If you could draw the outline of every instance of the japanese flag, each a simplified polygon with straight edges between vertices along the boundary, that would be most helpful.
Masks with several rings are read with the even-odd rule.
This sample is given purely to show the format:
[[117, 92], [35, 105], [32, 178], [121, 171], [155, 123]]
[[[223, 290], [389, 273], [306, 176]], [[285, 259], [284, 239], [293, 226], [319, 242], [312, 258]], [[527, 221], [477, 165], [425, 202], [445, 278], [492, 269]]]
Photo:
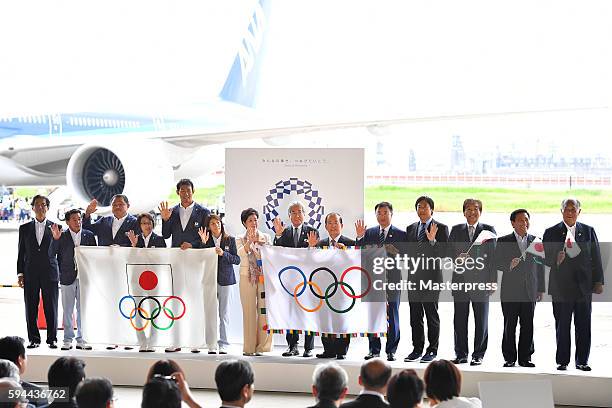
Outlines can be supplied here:
[[477, 237], [473, 244], [474, 245], [480, 245], [484, 243], [489, 240], [497, 238], [496, 234], [488, 230], [482, 230]]
[[566, 253], [570, 258], [574, 258], [580, 254], [581, 250], [578, 244], [576, 243], [575, 238], [571, 231], [568, 229], [566, 236], [566, 240], [564, 245], [564, 249]]
[[544, 247], [543, 243], [541, 239], [537, 237], [535, 237], [523, 254], [524, 257], [527, 253], [543, 258], [545, 257]]

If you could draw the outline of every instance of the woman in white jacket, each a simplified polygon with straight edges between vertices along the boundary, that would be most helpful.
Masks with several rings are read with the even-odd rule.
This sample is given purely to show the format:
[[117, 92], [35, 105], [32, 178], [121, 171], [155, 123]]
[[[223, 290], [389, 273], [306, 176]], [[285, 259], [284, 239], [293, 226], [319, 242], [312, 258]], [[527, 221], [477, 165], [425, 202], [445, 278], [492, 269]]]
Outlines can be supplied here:
[[270, 352], [272, 345], [272, 334], [267, 332], [268, 328], [266, 316], [260, 312], [265, 309], [263, 273], [261, 267], [261, 257], [259, 249], [262, 245], [271, 245], [272, 241], [270, 236], [258, 230], [258, 212], [252, 208], [247, 208], [241, 212], [241, 220], [246, 230], [246, 235], [237, 239], [238, 254], [240, 258], [240, 280], [239, 284], [240, 296], [243, 312], [243, 355], [248, 356], [261, 356], [265, 352]]
[[426, 392], [431, 408], [481, 408], [483, 403], [477, 398], [470, 398], [460, 397], [462, 376], [458, 368], [451, 362], [447, 360], [437, 360], [429, 364], [424, 373], [424, 380], [426, 387]]

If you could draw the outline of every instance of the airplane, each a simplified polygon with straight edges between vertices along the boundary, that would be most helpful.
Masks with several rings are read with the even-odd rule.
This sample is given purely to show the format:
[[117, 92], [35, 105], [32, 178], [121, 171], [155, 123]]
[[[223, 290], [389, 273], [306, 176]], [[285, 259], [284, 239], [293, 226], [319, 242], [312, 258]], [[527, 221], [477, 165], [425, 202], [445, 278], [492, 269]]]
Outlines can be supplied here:
[[267, 0], [259, 0], [255, 6], [224, 84], [216, 98], [209, 102], [167, 109], [158, 114], [133, 114], [91, 111], [57, 112], [0, 116], [0, 185], [39, 186], [67, 185], [75, 200], [81, 204], [97, 199], [101, 212], [108, 212], [111, 196], [122, 193], [131, 198], [131, 211], [147, 211], [156, 207], [160, 199], [166, 197], [175, 180], [185, 177], [195, 178], [219, 167], [223, 161], [222, 152], [211, 154], [210, 146], [222, 146], [229, 142], [251, 139], [261, 139], [272, 144], [279, 138], [300, 133], [357, 128], [375, 129], [379, 127], [415, 122], [474, 118], [486, 116], [521, 114], [534, 112], [516, 112], [482, 113], [322, 124], [286, 124], [261, 118], [253, 108], [255, 104], [257, 82], [261, 69], [261, 56], [266, 45], [265, 36], [268, 24], [269, 5]]

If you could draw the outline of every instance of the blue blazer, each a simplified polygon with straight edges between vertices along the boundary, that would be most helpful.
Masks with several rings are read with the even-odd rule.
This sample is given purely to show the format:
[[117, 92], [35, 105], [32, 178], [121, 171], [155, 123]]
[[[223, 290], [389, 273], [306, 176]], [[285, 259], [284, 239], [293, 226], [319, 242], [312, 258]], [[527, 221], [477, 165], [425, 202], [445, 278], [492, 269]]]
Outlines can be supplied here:
[[[49, 254], [53, 257], [57, 256], [59, 266], [60, 278], [60, 283], [63, 285], [71, 285], [75, 280], [77, 276], [77, 269], [75, 264], [74, 251], [75, 245], [69, 230], [65, 230], [61, 235], [60, 239], [56, 240], [53, 239], [49, 248]], [[96, 246], [96, 241], [92, 232], [84, 229], [81, 230], [81, 246]]]
[[114, 238], [112, 235], [112, 229], [113, 215], [99, 218], [95, 223], [91, 223], [91, 217], [83, 217], [82, 227], [92, 232], [97, 236], [98, 245], [103, 246], [118, 245], [124, 247], [131, 247], [131, 243], [126, 234], [128, 231], [133, 230], [135, 234], [139, 234], [141, 231], [137, 222], [137, 218], [130, 214], [129, 213]]
[[38, 280], [42, 282], [57, 282], [59, 279], [59, 271], [57, 259], [49, 254], [49, 247], [53, 239], [50, 227], [53, 223], [47, 220], [41, 245], [38, 245], [35, 229], [35, 221], [33, 220], [27, 223], [23, 224], [19, 227], [17, 270], [17, 274], [23, 273], [25, 282], [33, 282]]
[[[405, 247], [407, 240], [407, 236], [405, 231], [391, 225], [388, 232], [385, 240], [385, 244], [393, 244], [398, 250], [401, 253], [405, 252]], [[379, 239], [380, 226], [378, 225], [374, 227], [368, 228], [364, 236], [356, 241], [356, 246], [378, 245]], [[397, 269], [387, 270], [386, 278], [388, 282], [399, 282], [401, 279], [401, 271]]]
[[180, 219], [179, 210], [180, 204], [173, 207], [171, 216], [168, 221], [162, 221], [162, 234], [164, 239], [172, 238], [172, 247], [180, 247], [183, 242], [190, 242], [194, 248], [200, 248], [203, 246], [198, 232], [199, 228], [207, 226], [208, 218], [211, 212], [206, 208], [196, 203], [195, 204], [191, 216], [184, 231], [183, 231]]
[[[217, 283], [222, 286], [226, 286], [236, 284], [236, 280], [233, 265], [240, 265], [240, 258], [237, 253], [237, 245], [234, 237], [228, 236], [227, 238], [222, 240], [220, 244], [221, 249], [224, 251], [223, 255], [218, 257], [218, 264]], [[206, 248], [215, 247], [212, 235], [210, 235], [208, 240], [204, 246]]]
[[595, 283], [604, 283], [604, 277], [599, 242], [594, 230], [591, 226], [577, 222], [575, 239], [581, 250], [580, 254], [574, 258], [566, 256], [564, 261], [557, 267], [556, 262], [557, 254], [564, 249], [564, 243], [566, 239], [567, 229], [564, 223], [560, 223], [544, 231], [543, 240], [545, 255], [545, 263], [550, 267], [549, 284], [548, 290], [554, 301], [574, 301], [581, 298], [590, 297]]
[[[151, 236], [149, 240], [147, 248], [166, 248], [167, 246], [166, 242], [165, 241], [162, 237], [158, 235], [153, 232], [151, 232]], [[144, 239], [141, 233], [138, 237], [138, 241], [136, 247], [140, 248], [144, 248], [145, 247], [144, 243]]]

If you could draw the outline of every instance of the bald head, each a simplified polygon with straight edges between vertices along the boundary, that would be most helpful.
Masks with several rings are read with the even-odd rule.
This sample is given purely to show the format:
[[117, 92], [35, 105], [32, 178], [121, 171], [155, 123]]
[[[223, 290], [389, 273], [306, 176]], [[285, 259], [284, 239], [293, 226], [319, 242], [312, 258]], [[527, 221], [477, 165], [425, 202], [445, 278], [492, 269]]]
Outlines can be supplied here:
[[361, 365], [359, 381], [365, 390], [385, 393], [384, 392], [388, 381], [392, 373], [392, 369], [387, 363], [380, 359], [372, 359]]

